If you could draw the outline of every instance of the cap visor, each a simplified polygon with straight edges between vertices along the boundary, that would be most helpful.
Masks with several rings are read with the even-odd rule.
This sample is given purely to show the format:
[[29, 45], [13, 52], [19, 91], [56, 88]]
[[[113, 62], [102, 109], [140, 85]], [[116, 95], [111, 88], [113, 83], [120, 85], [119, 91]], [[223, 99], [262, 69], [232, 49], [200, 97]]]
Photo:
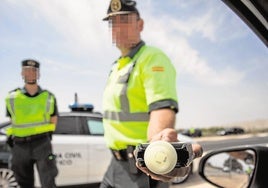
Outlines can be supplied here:
[[119, 11], [121, 12], [116, 12], [108, 14], [105, 18], [101, 19], [104, 21], [108, 21], [111, 16], [118, 15], [126, 14], [135, 13], [134, 11]]

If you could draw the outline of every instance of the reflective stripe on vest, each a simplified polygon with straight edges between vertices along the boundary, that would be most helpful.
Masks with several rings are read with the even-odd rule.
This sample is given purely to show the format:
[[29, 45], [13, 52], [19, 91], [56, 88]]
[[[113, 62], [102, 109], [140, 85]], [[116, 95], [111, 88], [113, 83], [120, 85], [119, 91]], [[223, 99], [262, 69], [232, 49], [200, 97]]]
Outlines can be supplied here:
[[126, 121], [124, 122], [131, 121], [139, 122], [142, 121], [148, 121], [149, 119], [149, 114], [147, 113], [137, 113], [121, 112], [113, 112], [105, 111], [103, 117], [106, 119], [118, 121]]
[[[119, 121], [132, 122], [130, 121], [136, 122], [140, 122], [149, 121], [149, 116], [148, 112], [144, 112], [132, 113], [130, 112], [129, 101], [127, 96], [127, 92], [128, 82], [131, 74], [136, 64], [138, 57], [137, 57], [133, 60], [132, 67], [131, 65], [127, 72], [127, 73], [119, 78], [118, 83], [121, 83], [123, 86], [121, 91], [120, 100], [121, 108], [122, 112], [118, 112], [104, 111], [103, 117], [106, 119], [110, 120]], [[140, 47], [139, 49], [143, 46], [144, 42]]]

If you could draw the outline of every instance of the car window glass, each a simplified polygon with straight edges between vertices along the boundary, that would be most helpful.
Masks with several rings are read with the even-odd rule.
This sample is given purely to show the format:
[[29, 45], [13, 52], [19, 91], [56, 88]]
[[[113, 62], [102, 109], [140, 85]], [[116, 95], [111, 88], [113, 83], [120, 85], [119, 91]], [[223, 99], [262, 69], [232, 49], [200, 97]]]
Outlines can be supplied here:
[[60, 116], [58, 119], [57, 125], [56, 127], [55, 134], [73, 134], [71, 135], [81, 134], [80, 122], [78, 117], [70, 116], [66, 117]]
[[212, 155], [207, 161], [204, 169], [204, 173], [207, 179], [212, 182], [222, 187], [229, 188], [236, 188], [234, 187], [244, 188], [248, 187], [250, 179], [253, 174], [255, 166], [256, 160], [255, 151], [248, 149], [244, 149], [246, 150], [237, 151], [223, 152]]
[[102, 135], [104, 134], [104, 130], [102, 121], [98, 120], [89, 119], [88, 121], [87, 119], [88, 128], [91, 135]]

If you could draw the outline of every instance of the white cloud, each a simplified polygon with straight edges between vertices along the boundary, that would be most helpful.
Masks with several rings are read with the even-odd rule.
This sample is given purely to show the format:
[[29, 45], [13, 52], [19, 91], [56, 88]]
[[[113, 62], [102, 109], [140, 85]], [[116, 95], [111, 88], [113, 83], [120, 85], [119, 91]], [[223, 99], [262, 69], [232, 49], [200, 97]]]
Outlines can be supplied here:
[[188, 19], [184, 20], [180, 20], [172, 18], [167, 18], [164, 20], [169, 20], [169, 22], [171, 22], [166, 25], [173, 26], [174, 31], [181, 32], [179, 33], [184, 34], [187, 36], [197, 35], [201, 34], [201, 36], [213, 42], [216, 42], [217, 39], [216, 34], [217, 25], [213, 22], [212, 21], [213, 16], [214, 16], [212, 12], [209, 11], [204, 14], [196, 17], [189, 17]]
[[[197, 30], [202, 30], [204, 35], [214, 40], [215, 36], [214, 32], [216, 30], [210, 20], [211, 13], [200, 18], [196, 18], [194, 22], [183, 22], [170, 17], [156, 18], [152, 15], [146, 15], [144, 36], [145, 40], [152, 44], [157, 46], [164, 50], [170, 57], [175, 65], [176, 69], [182, 74], [187, 74], [192, 75], [195, 79], [201, 83], [211, 85], [231, 85], [239, 83], [243, 79], [245, 74], [240, 69], [239, 71], [234, 69], [230, 66], [222, 70], [218, 70], [212, 66], [213, 64], [211, 62], [207, 62], [200, 54], [197, 50], [192, 47], [186, 37], [184, 37], [183, 33], [189, 34]], [[211, 26], [209, 30], [208, 27], [202, 27], [206, 23]], [[158, 32], [151, 32], [156, 31]]]
[[26, 0], [22, 2], [28, 5], [32, 10], [34, 15], [40, 19], [43, 19], [51, 25], [60, 35], [64, 37], [66, 47], [67, 47], [78, 54], [85, 53], [88, 51], [99, 51], [103, 46], [103, 41], [105, 42], [110, 41], [109, 36], [107, 23], [102, 22], [102, 18], [106, 15], [107, 3], [109, 1], [97, 1], [79, 0], [79, 4], [77, 1], [69, 0], [55, 1], [39, 0], [34, 3], [30, 0]]

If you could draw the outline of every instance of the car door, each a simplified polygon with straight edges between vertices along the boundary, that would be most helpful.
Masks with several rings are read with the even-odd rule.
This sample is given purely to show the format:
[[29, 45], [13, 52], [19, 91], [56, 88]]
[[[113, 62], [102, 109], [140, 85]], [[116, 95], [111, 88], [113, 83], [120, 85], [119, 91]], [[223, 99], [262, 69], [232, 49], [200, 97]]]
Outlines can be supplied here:
[[86, 120], [86, 127], [87, 131], [90, 136], [88, 136], [88, 176], [89, 182], [100, 182], [102, 179], [105, 172], [108, 167], [111, 157], [111, 153], [107, 147], [103, 136], [104, 132], [103, 127], [102, 118], [98, 118], [88, 117]]
[[57, 157], [57, 165], [59, 172], [58, 177], [57, 175], [56, 181], [58, 186], [67, 185], [78, 185], [87, 183], [87, 168], [89, 159], [88, 158], [87, 146], [88, 144], [87, 139], [87, 135], [84, 134], [81, 117], [77, 116], [60, 116], [58, 120], [57, 127], [52, 141], [53, 145], [54, 152]]

